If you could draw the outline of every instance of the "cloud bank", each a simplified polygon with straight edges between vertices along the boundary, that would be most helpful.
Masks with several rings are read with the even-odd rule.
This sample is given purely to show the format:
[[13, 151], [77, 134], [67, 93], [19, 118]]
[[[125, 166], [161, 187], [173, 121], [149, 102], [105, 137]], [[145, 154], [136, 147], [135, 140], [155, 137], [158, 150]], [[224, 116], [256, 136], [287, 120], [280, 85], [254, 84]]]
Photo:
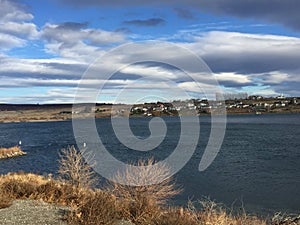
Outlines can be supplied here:
[[[0, 0], [0, 102], [36, 102], [38, 98], [40, 103], [59, 102], [72, 102], [81, 77], [92, 62], [107, 53], [116, 46], [129, 42], [132, 33], [124, 30], [110, 31], [98, 28], [90, 28], [89, 23], [85, 22], [80, 23], [69, 21], [62, 23], [47, 23], [39, 27], [34, 23], [34, 17], [24, 5], [4, 0]], [[257, 94], [275, 95], [281, 93], [292, 96], [299, 96], [300, 77], [300, 38], [274, 35], [221, 31], [200, 32], [187, 30], [177, 32], [185, 42], [174, 41], [174, 37], [164, 37], [164, 39], [192, 51], [206, 62], [223, 88], [227, 90], [241, 91]], [[153, 87], [164, 87], [163, 78], [176, 83], [179, 87], [192, 92], [196, 90], [196, 84], [179, 70], [163, 64], [145, 62], [128, 66], [128, 61], [140, 61], [136, 57], [125, 52], [113, 58], [106, 64], [107, 70], [115, 64], [121, 69], [109, 81], [105, 81], [102, 74], [95, 72], [94, 78], [83, 82], [88, 96], [88, 89], [94, 87], [95, 83], [105, 83], [104, 93], [112, 100], [123, 88], [153, 92]], [[289, 6], [283, 1], [264, 1], [220, 1], [197, 1], [187, 0], [188, 5], [200, 11], [205, 9], [217, 14], [226, 14], [239, 17], [251, 17], [256, 16], [260, 19], [283, 24], [294, 29], [300, 29], [294, 20], [299, 17], [292, 9], [287, 18], [281, 18], [288, 14], [288, 8], [293, 6], [297, 8], [298, 2], [291, 0]], [[161, 46], [159, 50], [152, 50], [142, 45], [137, 49], [133, 49], [140, 52], [140, 58], [146, 55], [159, 59], [163, 56], [171, 56], [175, 62], [183, 62], [190, 67], [188, 72], [196, 76], [200, 74], [184, 55], [180, 55], [176, 50], [168, 47]], [[32, 45], [39, 45], [47, 57], [41, 58], [22, 58], [8, 53], [15, 49], [21, 49]], [[123, 21], [127, 25], [148, 27], [163, 25], [165, 20], [156, 18]], [[24, 89], [42, 88], [44, 93], [33, 95], [8, 96], [8, 92]], [[173, 8], [181, 18], [194, 19], [193, 14], [188, 10], [177, 8]], [[77, 5], [87, 6], [104, 4], [104, 1], [87, 1], [74, 1]], [[147, 77], [149, 81], [147, 85], [135, 81], [140, 76]], [[151, 3], [140, 1], [130, 1], [129, 5], [147, 5]], [[121, 6], [128, 1], [113, 1], [109, 4], [106, 0], [106, 4]], [[204, 76], [202, 85], [209, 87], [209, 83]], [[272, 9], [268, 14], [262, 12], [268, 7]], [[150, 4], [163, 4], [155, 0]], [[69, 1], [64, 0], [65, 4], [69, 4]], [[281, 6], [282, 11], [278, 12]]]
[[[205, 13], [209, 12], [221, 15], [227, 15], [242, 18], [250, 18], [273, 23], [280, 24], [299, 31], [300, 29], [300, 16], [299, 12], [300, 6], [300, 2], [297, 0], [282, 1], [282, 0], [232, 0], [187, 0], [183, 2], [179, 0], [168, 1], [166, 0], [154, 0], [150, 1], [140, 0], [117, 0], [113, 1], [99, 0], [63, 0], [64, 3], [70, 5], [75, 5], [84, 7], [93, 6], [109, 6], [113, 7], [132, 6], [155, 6], [162, 5], [185, 9], [192, 8]], [[188, 16], [190, 15], [181, 10], [176, 12], [184, 16]]]

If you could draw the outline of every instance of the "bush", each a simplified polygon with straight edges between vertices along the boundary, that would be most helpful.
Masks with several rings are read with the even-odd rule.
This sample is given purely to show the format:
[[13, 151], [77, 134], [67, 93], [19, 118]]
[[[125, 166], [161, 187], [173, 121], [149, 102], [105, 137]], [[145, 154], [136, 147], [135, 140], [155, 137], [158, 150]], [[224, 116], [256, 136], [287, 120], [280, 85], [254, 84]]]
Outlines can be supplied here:
[[59, 167], [59, 171], [60, 179], [63, 181], [80, 188], [90, 188], [94, 186], [97, 181], [95, 174], [90, 165], [85, 162], [84, 158], [80, 152], [73, 146], [69, 146], [65, 149], [62, 149], [60, 154]]
[[[137, 224], [145, 224], [160, 217], [161, 213], [161, 206], [167, 203], [168, 200], [181, 191], [181, 190], [175, 188], [175, 184], [170, 177], [157, 184], [158, 179], [168, 177], [170, 171], [164, 164], [160, 167], [149, 167], [155, 164], [153, 158], [145, 161], [139, 161], [137, 165], [138, 169], [132, 165], [125, 171], [117, 173], [114, 178], [115, 182], [109, 182], [109, 192], [116, 196], [118, 201], [117, 208], [121, 217], [129, 220]], [[154, 183], [151, 185], [140, 185], [144, 182], [145, 184]], [[135, 183], [137, 186], [130, 186]], [[127, 183], [131, 185], [126, 185]]]

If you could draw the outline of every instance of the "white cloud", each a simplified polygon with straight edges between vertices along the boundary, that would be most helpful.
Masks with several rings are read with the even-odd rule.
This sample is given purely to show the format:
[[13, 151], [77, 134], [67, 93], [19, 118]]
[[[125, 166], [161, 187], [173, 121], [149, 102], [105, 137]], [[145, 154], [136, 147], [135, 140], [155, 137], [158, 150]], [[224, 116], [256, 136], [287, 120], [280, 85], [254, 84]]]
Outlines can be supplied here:
[[194, 36], [194, 42], [186, 45], [194, 49], [200, 49], [202, 54], [213, 53], [217, 54], [220, 53], [225, 54], [227, 51], [227, 55], [234, 53], [243, 53], [246, 55], [251, 52], [256, 53], [272, 53], [279, 54], [288, 52], [293, 54], [295, 49], [300, 50], [300, 39], [295, 37], [281, 36], [277, 35], [255, 34], [242, 33], [236, 32], [232, 32], [213, 31], [209, 32], [202, 33]]
[[155, 66], [135, 65], [129, 65], [131, 66], [126, 66], [126, 67], [120, 70], [120, 72], [128, 74], [132, 74], [144, 77], [153, 78], [173, 79], [177, 79], [184, 76], [183, 72], [173, 69], [174, 70], [167, 69], [159, 66]]
[[26, 21], [31, 20], [33, 19], [33, 15], [29, 13], [27, 13], [24, 9], [25, 6], [23, 6], [15, 2], [6, 0], [0, 0], [0, 20], [1, 22], [18, 21]]
[[104, 51], [96, 47], [84, 44], [83, 42], [79, 42], [74, 44], [70, 46], [68, 44], [55, 42], [53, 42], [45, 44], [45, 52], [52, 55], [58, 56], [64, 59], [67, 59], [77, 61], [83, 63], [88, 64], [92, 62], [99, 57], [104, 54]]
[[28, 39], [32, 39], [37, 38], [38, 33], [36, 25], [32, 23], [26, 22], [33, 19], [33, 14], [27, 13], [23, 6], [15, 2], [4, 0], [0, 0], [0, 48], [2, 51], [6, 51], [16, 47], [22, 47], [26, 45]]
[[5, 34], [1, 34], [0, 32], [0, 49], [3, 50], [8, 50], [15, 47], [21, 47], [25, 45], [25, 40], [21, 39], [11, 35]]
[[123, 33], [115, 32], [111, 32], [99, 29], [84, 29], [84, 24], [73, 23], [57, 24], [51, 24], [47, 23], [41, 31], [41, 38], [47, 41], [45, 46], [48, 53], [60, 55], [61, 57], [74, 59], [83, 60], [87, 62], [91, 62], [103, 54], [102, 48], [109, 46], [113, 44], [118, 44], [124, 42], [126, 38]]
[[37, 38], [38, 34], [37, 28], [35, 24], [31, 23], [24, 23], [10, 22], [6, 22], [4, 23], [0, 23], [0, 33], [4, 34], [8, 34], [13, 35], [19, 37], [27, 38], [32, 39]]
[[59, 77], [65, 75], [69, 75], [71, 79], [74, 75], [80, 78], [86, 67], [86, 64], [81, 64], [78, 62], [65, 59], [21, 59], [4, 56], [0, 56], [1, 61], [0, 72], [0, 77], [2, 76], [13, 77], [17, 77], [21, 76], [25, 78], [29, 78], [38, 74], [41, 79], [50, 75], [53, 75]]
[[251, 82], [251, 79], [246, 75], [239, 74], [233, 73], [217, 73], [219, 74], [214, 74], [214, 75], [218, 81], [226, 81], [238, 83], [243, 84]]
[[300, 82], [300, 78], [297, 74], [297, 76], [289, 74], [282, 72], [281, 72], [276, 71], [272, 72], [265, 74], [258, 75], [257, 77], [262, 79], [265, 82], [271, 84], [281, 84], [281, 83], [286, 81], [295, 82]]

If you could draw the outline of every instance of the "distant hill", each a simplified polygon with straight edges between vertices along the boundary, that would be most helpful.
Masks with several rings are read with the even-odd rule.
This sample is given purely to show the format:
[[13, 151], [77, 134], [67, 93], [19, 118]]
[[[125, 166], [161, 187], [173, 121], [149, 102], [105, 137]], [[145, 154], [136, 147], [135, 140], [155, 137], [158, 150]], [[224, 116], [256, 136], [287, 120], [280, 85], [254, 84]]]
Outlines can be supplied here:
[[[54, 109], [59, 109], [72, 108], [73, 104], [69, 103], [67, 104], [0, 104], [0, 111], [9, 111], [28, 110], [37, 110]], [[112, 104], [101, 103], [97, 103], [96, 106], [111, 106]], [[83, 103], [85, 104], [80, 104], [83, 105], [95, 105], [91, 103]]]
[[43, 105], [35, 104], [0, 104], [0, 110], [3, 111], [9, 111], [26, 110], [31, 110], [48, 109], [52, 109], [67, 108], [71, 108], [72, 106], [72, 104], [47, 104]]

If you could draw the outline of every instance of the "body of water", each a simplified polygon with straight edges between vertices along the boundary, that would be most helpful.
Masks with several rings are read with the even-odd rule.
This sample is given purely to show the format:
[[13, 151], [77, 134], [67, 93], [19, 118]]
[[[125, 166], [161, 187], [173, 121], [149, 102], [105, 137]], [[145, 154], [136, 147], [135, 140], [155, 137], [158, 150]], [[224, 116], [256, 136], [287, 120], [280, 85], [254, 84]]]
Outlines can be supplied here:
[[[175, 175], [176, 182], [185, 190], [174, 200], [176, 204], [185, 204], [189, 199], [193, 201], [209, 196], [213, 200], [224, 203], [229, 207], [238, 207], [242, 205], [250, 212], [254, 212], [262, 214], [271, 214], [277, 211], [295, 213], [300, 212], [300, 114], [289, 114], [283, 115], [277, 114], [269, 115], [228, 115], [226, 133], [220, 152], [210, 167], [202, 172], [198, 172], [198, 166], [207, 143], [211, 128], [210, 117], [200, 117], [201, 125], [200, 141], [192, 158], [180, 172]], [[76, 144], [73, 133], [72, 121], [63, 121], [59, 122], [11, 123], [0, 124], [0, 146], [5, 147], [13, 146], [22, 140], [22, 149], [28, 153], [26, 156], [2, 160], [0, 162], [0, 173], [4, 174], [13, 171], [21, 171], [43, 174], [56, 172], [58, 168], [58, 153], [61, 148]], [[145, 153], [131, 150], [122, 145], [115, 136], [109, 119], [96, 119], [98, 132], [103, 144], [117, 158], [123, 161], [131, 161], [141, 157], [146, 158], [153, 155], [157, 159], [164, 159], [173, 151], [177, 144], [180, 136], [180, 121], [175, 117], [164, 117], [168, 129], [166, 137], [159, 147], [152, 151]], [[144, 138], [150, 135], [148, 123], [151, 118], [131, 118], [130, 123], [134, 135]]]

